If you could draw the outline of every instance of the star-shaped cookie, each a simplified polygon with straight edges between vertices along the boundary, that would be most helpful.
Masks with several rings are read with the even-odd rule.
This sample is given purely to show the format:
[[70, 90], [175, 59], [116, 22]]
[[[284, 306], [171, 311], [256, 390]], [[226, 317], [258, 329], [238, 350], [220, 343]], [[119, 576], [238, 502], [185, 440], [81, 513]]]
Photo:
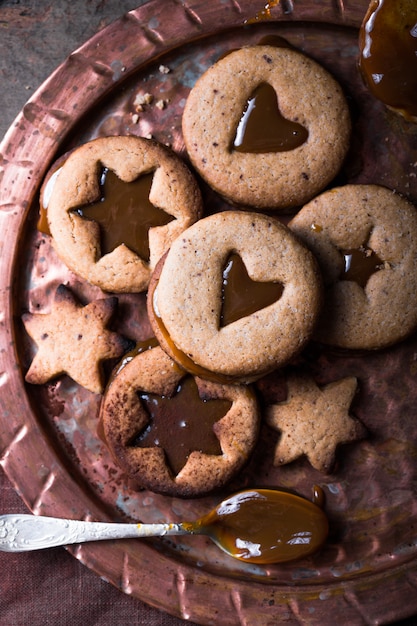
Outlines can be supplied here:
[[283, 402], [267, 407], [266, 420], [269, 426], [281, 433], [275, 452], [274, 465], [284, 465], [304, 455], [315, 469], [322, 472], [330, 472], [335, 461], [336, 447], [364, 437], [366, 431], [362, 423], [348, 413], [357, 388], [357, 380], [353, 377], [344, 378], [319, 388], [313, 379], [305, 376], [292, 376], [287, 380], [288, 390], [287, 399]]
[[117, 307], [117, 297], [110, 297], [97, 300], [83, 306], [78, 302], [71, 291], [63, 284], [57, 288], [51, 312], [47, 314], [36, 314], [26, 313], [21, 317], [27, 332], [37, 345], [38, 350], [25, 377], [26, 382], [37, 384], [43, 384], [63, 374], [67, 374], [77, 383], [95, 393], [103, 393], [103, 379], [101, 365], [104, 360], [120, 357], [127, 347], [127, 340], [106, 328]]

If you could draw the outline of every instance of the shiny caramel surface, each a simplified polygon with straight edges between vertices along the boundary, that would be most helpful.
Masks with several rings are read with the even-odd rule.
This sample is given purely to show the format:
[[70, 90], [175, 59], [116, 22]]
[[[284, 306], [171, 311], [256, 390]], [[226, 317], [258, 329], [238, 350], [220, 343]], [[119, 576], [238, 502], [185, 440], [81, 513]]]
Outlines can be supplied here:
[[220, 320], [220, 326], [225, 326], [243, 317], [250, 315], [267, 306], [272, 304], [281, 297], [284, 289], [282, 283], [272, 282], [257, 282], [252, 280], [249, 276], [243, 261], [239, 255], [235, 253], [230, 255], [223, 271], [222, 294], [222, 306]]
[[284, 117], [280, 111], [276, 92], [272, 86], [267, 83], [261, 83], [254, 91], [248, 100], [237, 128], [232, 148], [237, 151], [254, 153], [281, 152], [293, 150], [307, 141], [308, 137], [308, 130], [303, 126]]
[[376, 253], [370, 249], [364, 246], [359, 248], [343, 251], [344, 261], [344, 268], [340, 279], [352, 281], [358, 283], [361, 287], [365, 287], [369, 279], [372, 275], [383, 267], [384, 263]]
[[62, 169], [63, 164], [66, 159], [66, 155], [62, 155], [52, 166], [48, 172], [43, 182], [41, 189], [39, 201], [39, 213], [37, 225], [37, 229], [44, 234], [50, 235], [50, 232], [47, 215], [47, 210], [53, 189], [56, 181]]
[[167, 224], [175, 218], [153, 205], [149, 199], [149, 195], [153, 179], [153, 172], [142, 175], [132, 182], [127, 183], [118, 178], [114, 172], [107, 168], [103, 168], [100, 175], [100, 197], [98, 201], [76, 208], [75, 212], [83, 218], [91, 219], [99, 223], [101, 238], [101, 253], [104, 255], [111, 252], [120, 245], [124, 244], [143, 259], [149, 261], [149, 249], [148, 232], [150, 228]]
[[369, 7], [360, 31], [359, 42], [360, 51], [359, 66], [365, 81], [373, 95], [388, 106], [400, 112], [409, 120], [417, 121], [417, 3], [413, 0], [372, 0]]
[[[307, 556], [319, 550], [326, 540], [328, 533], [328, 520], [320, 506], [298, 495], [273, 489], [255, 489], [241, 492], [230, 496], [211, 512], [196, 523], [197, 533], [201, 528], [217, 543], [235, 558], [254, 563], [266, 564], [296, 560]], [[315, 487], [315, 497], [321, 503], [322, 493], [319, 487]]]
[[160, 396], [150, 393], [140, 393], [139, 397], [149, 416], [150, 420], [148, 426], [138, 436], [132, 444], [140, 447], [150, 447], [157, 446], [163, 449], [170, 467], [175, 474], [179, 473], [185, 464], [191, 452], [195, 450], [211, 455], [218, 455], [222, 454], [220, 443], [213, 429], [214, 424], [228, 412], [232, 405], [230, 401], [222, 399], [208, 399], [200, 397], [197, 386], [193, 377], [187, 376], [182, 380], [173, 396]]

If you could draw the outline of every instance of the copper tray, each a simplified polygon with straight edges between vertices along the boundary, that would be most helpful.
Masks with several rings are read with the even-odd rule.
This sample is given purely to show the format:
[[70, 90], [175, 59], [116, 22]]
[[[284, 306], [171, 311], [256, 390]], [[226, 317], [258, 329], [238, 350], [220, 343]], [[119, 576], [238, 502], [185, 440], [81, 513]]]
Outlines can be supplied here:
[[[38, 192], [44, 174], [55, 158], [71, 147], [101, 134], [152, 134], [184, 156], [180, 117], [186, 95], [199, 74], [224, 52], [272, 33], [280, 34], [327, 67], [337, 77], [348, 94], [354, 126], [351, 154], [336, 183], [370, 182], [388, 185], [417, 203], [417, 128], [391, 113], [370, 97], [362, 84], [356, 66], [358, 29], [368, 4], [362, 0], [283, 0], [265, 5], [263, 0], [194, 0], [184, 3], [173, 0], [152, 0], [100, 32], [68, 58], [30, 99], [5, 137], [0, 150], [1, 193], [0, 206], [1, 249], [0, 458], [7, 475], [33, 513], [76, 518], [155, 521], [193, 518], [207, 511], [220, 496], [185, 501], [130, 490], [97, 434], [97, 414], [100, 398], [78, 387], [68, 377], [42, 387], [25, 386], [23, 378], [33, 350], [19, 321], [23, 310], [46, 311], [56, 284], [66, 281], [84, 301], [98, 294], [72, 274], [56, 259], [48, 239], [36, 230]], [[125, 592], [167, 612], [201, 624], [335, 624], [381, 624], [417, 613], [417, 338], [388, 350], [369, 355], [337, 354], [310, 346], [302, 359], [319, 384], [353, 374], [360, 380], [360, 394], [352, 409], [370, 431], [365, 441], [340, 448], [335, 472], [326, 476], [314, 471], [305, 459], [280, 469], [272, 468], [273, 436], [265, 430], [252, 460], [228, 491], [250, 485], [288, 487], [310, 497], [313, 482], [324, 487], [332, 532], [323, 552], [305, 561], [281, 566], [255, 567], [230, 559], [204, 538], [100, 543], [71, 548], [71, 552], [87, 566]], [[124, 296], [119, 328], [134, 339], [149, 335], [143, 296]], [[151, 105], [138, 122], [134, 116], [134, 96], [144, 90], [170, 102], [163, 111]], [[276, 373], [258, 383], [259, 394], [269, 401], [280, 397], [282, 377]], [[204, 188], [207, 211], [228, 207]], [[166, 75], [158, 69], [161, 63], [171, 70]]]

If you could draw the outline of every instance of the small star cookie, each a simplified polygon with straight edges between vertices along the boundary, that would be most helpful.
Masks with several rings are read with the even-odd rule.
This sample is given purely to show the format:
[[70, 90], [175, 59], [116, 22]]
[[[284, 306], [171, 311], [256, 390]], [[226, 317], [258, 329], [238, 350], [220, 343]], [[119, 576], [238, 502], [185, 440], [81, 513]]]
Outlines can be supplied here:
[[288, 395], [285, 401], [268, 407], [266, 413], [266, 421], [269, 426], [282, 432], [275, 451], [274, 465], [284, 465], [304, 455], [315, 469], [322, 472], [329, 472], [334, 464], [337, 445], [351, 442], [364, 437], [366, 430], [360, 422], [349, 414], [349, 409], [357, 388], [357, 380], [353, 377], [348, 377], [319, 388], [311, 377], [293, 376], [288, 379]]
[[102, 361], [120, 357], [127, 348], [127, 341], [119, 335], [105, 328], [113, 315], [117, 306], [117, 297], [110, 297], [94, 301], [85, 306], [81, 305], [66, 286], [60, 285], [56, 291], [51, 313], [45, 314], [36, 314], [26, 313], [21, 317], [28, 335], [36, 342], [38, 350], [25, 377], [26, 381], [33, 384], [42, 384], [65, 373], [82, 386], [95, 393], [103, 393], [103, 378], [101, 368]]

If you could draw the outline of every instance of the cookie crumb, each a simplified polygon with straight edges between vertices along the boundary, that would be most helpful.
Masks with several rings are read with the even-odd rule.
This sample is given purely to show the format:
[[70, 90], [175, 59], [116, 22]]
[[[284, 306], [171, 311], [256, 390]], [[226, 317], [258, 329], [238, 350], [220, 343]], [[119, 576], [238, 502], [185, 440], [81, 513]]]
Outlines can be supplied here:
[[171, 69], [168, 67], [162, 64], [159, 67], [159, 72], [163, 74], [167, 74], [171, 72]]
[[167, 100], [161, 99], [157, 101], [155, 105], [159, 110], [164, 110], [166, 107], [169, 101], [170, 100]]
[[135, 107], [137, 112], [140, 112], [144, 110], [144, 106], [151, 104], [153, 101], [153, 95], [149, 93], [138, 93], [135, 98], [134, 103], [133, 103]]

